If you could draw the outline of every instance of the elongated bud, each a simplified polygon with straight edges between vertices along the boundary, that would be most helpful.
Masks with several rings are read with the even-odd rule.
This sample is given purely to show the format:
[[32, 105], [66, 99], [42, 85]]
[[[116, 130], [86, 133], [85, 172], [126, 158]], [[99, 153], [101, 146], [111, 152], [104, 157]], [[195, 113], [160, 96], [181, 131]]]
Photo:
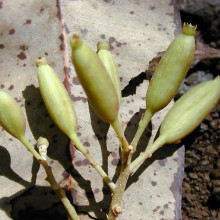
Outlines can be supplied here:
[[20, 140], [21, 138], [25, 136], [26, 124], [25, 118], [20, 106], [19, 105], [14, 98], [7, 93], [1, 90], [0, 91], [0, 125], [9, 133], [16, 138]]
[[194, 36], [196, 27], [189, 24], [184, 24], [183, 28], [183, 32], [176, 38], [172, 42], [164, 54], [155, 71], [149, 85], [147, 93], [146, 98], [147, 109], [152, 113], [154, 113], [160, 110], [166, 106], [172, 99], [176, 94], [188, 70], [193, 59], [195, 47], [195, 41]]
[[219, 99], [220, 95], [220, 77], [216, 77], [214, 80], [201, 83], [194, 87], [188, 91], [178, 100], [167, 114], [164, 120], [161, 125], [160, 136], [164, 137], [167, 143], [174, 143], [181, 139], [194, 130], [202, 121], [209, 113], [212, 109], [217, 103]]
[[104, 121], [108, 123], [111, 123], [115, 121], [118, 115], [119, 106], [117, 94], [115, 88], [111, 79], [106, 69], [96, 53], [89, 48], [78, 36], [74, 35], [70, 41], [72, 48], [72, 59], [76, 72], [81, 83], [86, 93], [90, 103], [97, 115]]
[[112, 81], [118, 96], [119, 104], [121, 103], [121, 94], [120, 81], [116, 64], [115, 63], [112, 55], [109, 50], [110, 46], [109, 47], [109, 42], [99, 42], [97, 45], [97, 53], [100, 59], [104, 65]]
[[43, 58], [36, 61], [36, 64], [38, 68], [38, 78], [40, 91], [43, 99], [45, 103], [47, 109], [51, 117], [59, 128], [68, 136], [70, 136], [76, 129], [76, 118], [74, 108], [71, 100], [62, 82], [61, 82], [56, 74], [53, 69], [49, 66], [44, 58]]

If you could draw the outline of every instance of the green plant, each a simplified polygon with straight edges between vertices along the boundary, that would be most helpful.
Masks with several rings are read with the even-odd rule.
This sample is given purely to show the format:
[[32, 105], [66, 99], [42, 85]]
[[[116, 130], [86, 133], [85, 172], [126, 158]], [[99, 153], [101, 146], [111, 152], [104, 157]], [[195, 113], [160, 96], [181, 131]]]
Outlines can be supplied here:
[[[77, 125], [76, 114], [69, 95], [51, 67], [49, 66], [44, 58], [37, 60], [36, 64], [38, 68], [38, 78], [40, 90], [47, 109], [57, 126], [70, 138], [77, 148], [88, 160], [97, 171], [112, 191], [112, 201], [109, 208], [108, 219], [116, 219], [122, 209], [121, 202], [126, 185], [130, 175], [134, 170], [137, 167], [153, 154], [156, 150], [165, 144], [170, 143], [176, 143], [198, 126], [218, 101], [220, 94], [220, 78], [218, 77], [211, 81], [199, 84], [182, 96], [174, 105], [165, 118], [161, 125], [159, 136], [151, 146], [147, 146], [145, 151], [134, 160], [132, 158], [140, 138], [146, 127], [154, 114], [164, 108], [174, 97], [187, 72], [192, 61], [195, 47], [194, 33], [196, 27], [185, 24], [183, 27], [183, 33], [176, 38], [168, 48], [159, 64], [149, 85], [146, 97], [146, 109], [143, 117], [140, 122], [136, 133], [130, 145], [124, 135], [122, 121], [119, 114], [119, 109], [121, 101], [121, 96], [119, 79], [116, 66], [108, 49], [108, 43], [98, 43], [98, 53], [93, 52], [76, 34], [71, 38], [70, 42], [72, 49], [72, 60], [79, 79], [88, 97], [89, 102], [99, 117], [113, 127], [121, 144], [121, 171], [117, 182], [113, 183], [103, 169], [82, 144], [76, 133]], [[4, 129], [24, 144], [44, 168], [47, 174], [47, 180], [60, 198], [69, 214], [70, 219], [75, 220], [79, 219], [74, 207], [67, 198], [64, 191], [56, 181], [50, 167], [47, 163], [45, 155], [48, 144], [47, 140], [43, 139], [38, 140], [39, 154], [30, 143], [25, 135], [26, 122], [20, 107], [14, 99], [2, 90], [0, 92], [0, 123]]]

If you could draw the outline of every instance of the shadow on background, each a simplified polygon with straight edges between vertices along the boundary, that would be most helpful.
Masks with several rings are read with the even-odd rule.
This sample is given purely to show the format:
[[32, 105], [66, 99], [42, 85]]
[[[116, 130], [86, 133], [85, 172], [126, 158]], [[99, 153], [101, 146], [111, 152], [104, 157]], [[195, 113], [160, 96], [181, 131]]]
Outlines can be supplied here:
[[58, 160], [66, 171], [71, 165], [71, 161], [68, 161], [69, 147], [69, 141], [66, 135], [62, 133], [52, 120], [45, 106], [39, 90], [39, 89], [32, 85], [27, 86], [23, 92], [23, 96], [25, 100], [25, 106], [28, 123], [32, 133], [36, 141], [40, 136], [47, 138], [50, 144], [48, 150], [47, 154], [51, 159]]
[[[140, 175], [155, 161], [161, 161], [161, 163], [163, 163], [162, 159], [163, 160], [167, 158], [172, 156], [178, 149], [182, 147], [182, 143], [179, 144], [165, 145], [160, 148], [154, 152], [151, 158], [149, 158], [142, 163], [137, 169], [130, 177], [127, 184], [126, 189], [134, 183], [138, 181]], [[137, 150], [134, 155], [132, 161], [138, 157], [139, 156], [141, 152], [145, 151], [146, 148], [149, 142], [150, 138], [152, 134], [152, 125], [150, 121], [138, 144]], [[159, 134], [159, 128], [155, 136], [154, 141], [158, 138]], [[140, 112], [139, 112], [137, 121], [139, 122], [140, 120]], [[145, 112], [141, 110], [141, 115]]]
[[[91, 121], [92, 128], [96, 137], [98, 140], [102, 155], [102, 167], [104, 171], [108, 174], [108, 158], [111, 153], [107, 148], [107, 144], [106, 142], [107, 138], [107, 134], [110, 127], [110, 125], [102, 121], [96, 114], [90, 105], [89, 104], [89, 109]], [[92, 206], [89, 211], [94, 211], [94, 212], [98, 219], [105, 219], [106, 217], [107, 207], [108, 207], [111, 200], [111, 192], [108, 186], [103, 181], [103, 187], [102, 191], [104, 196], [102, 201], [91, 204]], [[94, 193], [93, 196], [94, 198]]]
[[[0, 205], [2, 210], [5, 210], [6, 214], [11, 218], [15, 220], [46, 220], [50, 219], [57, 220], [64, 219], [62, 220], [67, 220], [68, 218], [66, 211], [61, 203], [59, 199], [52, 189], [49, 187], [34, 186], [22, 192], [21, 191], [10, 197], [4, 197], [0, 199]], [[10, 213], [6, 211], [11, 205], [11, 211]]]
[[[87, 212], [94, 212], [97, 217], [96, 219], [105, 219], [111, 200], [111, 192], [105, 183], [102, 190], [104, 197], [102, 201], [96, 202], [93, 191], [91, 187], [90, 181], [84, 179], [76, 169], [72, 165], [72, 159], [69, 152], [70, 142], [68, 138], [59, 130], [50, 117], [41, 97], [39, 89], [32, 85], [27, 87], [23, 92], [23, 96], [25, 100], [25, 106], [28, 122], [33, 135], [36, 140], [41, 136], [46, 137], [50, 144], [48, 151], [48, 156], [53, 160], [58, 160], [65, 170], [63, 174], [64, 178], [71, 174], [78, 184], [81, 189], [84, 189], [90, 205], [84, 206], [80, 206], [76, 200], [76, 192], [73, 188], [68, 194], [75, 205], [76, 209], [79, 213], [89, 214]], [[49, 219], [67, 219], [66, 212], [58, 197], [54, 193], [50, 187], [33, 186], [22, 193], [18, 193], [10, 197], [0, 198], [0, 204], [3, 204], [2, 209], [4, 209], [4, 205], [11, 204], [12, 210], [10, 214], [14, 220], [21, 220], [32, 219], [36, 220]], [[98, 118], [90, 107], [91, 122], [93, 130], [99, 142], [101, 148], [103, 169], [108, 173], [108, 158], [111, 153], [107, 149], [106, 142], [109, 125], [103, 122]], [[172, 155], [180, 146], [165, 146], [160, 149], [148, 160], [144, 162], [130, 178], [127, 185], [127, 189], [132, 184], [138, 180], [139, 176], [143, 173], [146, 168], [156, 160], [160, 160]], [[0, 173], [12, 180], [18, 182], [25, 187], [30, 186], [29, 183], [22, 179], [10, 169], [10, 156], [6, 149], [0, 146], [0, 154], [5, 159], [0, 161], [0, 165], [4, 163], [4, 166], [0, 166]], [[129, 143], [131, 142], [135, 133], [142, 114], [145, 112], [141, 110], [131, 118], [125, 131], [125, 135]], [[149, 125], [143, 134], [138, 145], [136, 153], [134, 154], [133, 159], [137, 157], [140, 153], [146, 149], [142, 147], [147, 146], [152, 130], [151, 123]], [[39, 164], [34, 160], [32, 167], [32, 184], [36, 182], [37, 173], [39, 169]], [[120, 166], [117, 166], [113, 180], [115, 183], [120, 171]]]
[[18, 183], [23, 186], [26, 187], [30, 186], [30, 183], [22, 178], [15, 172], [12, 170], [11, 165], [11, 158], [9, 153], [5, 147], [1, 146], [0, 147], [0, 176], [4, 176], [9, 179], [17, 183]]
[[157, 150], [152, 156], [152, 157], [146, 160], [140, 166], [132, 175], [129, 179], [129, 180], [126, 187], [127, 188], [134, 183], [138, 181], [140, 175], [155, 161], [163, 160], [167, 158], [172, 156], [178, 149], [182, 147], [182, 144], [178, 144], [180, 145], [165, 145]]
[[[47, 138], [50, 144], [48, 150], [48, 157], [54, 160], [58, 160], [65, 170], [67, 172], [63, 173], [64, 178], [71, 175], [78, 184], [80, 188], [85, 190], [89, 202], [89, 206], [82, 206], [78, 205], [74, 199], [76, 196], [73, 194], [78, 193], [73, 189], [67, 193], [71, 200], [76, 204], [76, 208], [78, 212], [86, 213], [92, 211], [101, 219], [105, 219], [106, 211], [102, 210], [106, 208], [106, 204], [105, 200], [99, 203], [96, 202], [90, 183], [90, 181], [85, 180], [76, 169], [72, 166], [72, 159], [70, 155], [70, 142], [67, 136], [61, 132], [52, 120], [45, 106], [40, 93], [39, 89], [32, 85], [27, 87], [23, 92], [23, 96], [25, 100], [25, 106], [27, 117], [28, 122], [33, 135], [36, 140], [41, 136]], [[98, 119], [96, 115], [92, 111], [92, 125], [96, 135], [100, 143], [103, 155], [103, 164], [106, 164], [102, 169], [107, 170], [107, 164], [106, 162], [108, 158], [109, 153], [106, 147], [106, 137], [109, 126]], [[36, 201], [46, 201], [51, 204], [50, 199], [46, 196], [42, 199], [42, 195], [45, 188], [36, 186], [31, 190], [34, 190], [34, 197]], [[41, 207], [41, 203], [39, 203], [39, 208], [35, 208], [37, 204], [33, 203], [32, 211], [27, 207], [26, 211], [23, 209], [24, 215], [21, 216], [29, 215], [30, 210], [32, 214], [34, 210], [40, 210], [41, 216], [39, 219], [47, 218], [47, 210]], [[39, 164], [34, 160], [32, 168], [32, 180], [36, 180], [36, 176], [39, 168]], [[15, 202], [18, 201], [18, 198], [11, 201], [13, 209], [12, 213], [14, 213], [15, 219], [23, 219], [21, 218], [16, 218], [17, 214], [19, 211]], [[108, 197], [110, 198], [110, 190], [105, 186], [103, 190], [104, 195], [109, 195]], [[53, 209], [54, 204], [57, 206], [57, 203], [53, 203], [51, 209]], [[22, 194], [19, 198], [26, 196], [26, 194]], [[65, 219], [56, 217], [50, 219]]]
[[[63, 217], [66, 212], [58, 197], [54, 193], [50, 187], [46, 187], [32, 186], [35, 184], [38, 171], [40, 166], [34, 158], [32, 166], [32, 176], [31, 183], [28, 183], [15, 173], [10, 167], [11, 160], [8, 151], [4, 148], [0, 146], [0, 154], [1, 158], [0, 163], [0, 174], [5, 176], [9, 179], [17, 182], [27, 188], [25, 191], [16, 193], [10, 197], [5, 197], [0, 199], [1, 207], [5, 212], [15, 220], [26, 219], [68, 219]], [[48, 156], [52, 159], [51, 164], [54, 160], [58, 160], [61, 165], [67, 170], [72, 166], [71, 161], [68, 155], [69, 153], [69, 140], [55, 125], [49, 115], [42, 100], [39, 89], [32, 85], [26, 87], [23, 92], [23, 96], [25, 100], [25, 106], [28, 123], [35, 140], [42, 136], [47, 138], [50, 144], [48, 151]], [[11, 205], [11, 212], [7, 213], [10, 208]]]

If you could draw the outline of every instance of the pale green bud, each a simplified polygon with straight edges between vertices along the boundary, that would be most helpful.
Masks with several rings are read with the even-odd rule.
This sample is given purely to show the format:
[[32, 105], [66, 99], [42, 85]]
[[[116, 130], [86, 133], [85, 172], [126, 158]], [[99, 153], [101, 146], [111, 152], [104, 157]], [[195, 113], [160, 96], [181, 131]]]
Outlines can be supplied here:
[[43, 58], [36, 61], [36, 64], [38, 68], [38, 78], [40, 91], [43, 99], [45, 103], [47, 109], [51, 117], [58, 127], [68, 136], [69, 136], [76, 131], [76, 117], [74, 108], [71, 100], [68, 93], [65, 88], [62, 82], [61, 82], [56, 74], [53, 69], [49, 66], [44, 58]]
[[77, 75], [87, 95], [89, 102], [98, 116], [104, 121], [108, 123], [113, 123], [117, 119], [119, 108], [119, 103], [117, 94], [115, 88], [111, 79], [105, 67], [102, 62], [99, 58], [97, 54], [93, 51], [81, 40], [79, 36], [75, 35], [71, 38], [70, 42], [72, 49], [72, 61], [74, 65]]
[[1, 90], [0, 91], [0, 125], [9, 133], [16, 138], [20, 140], [21, 138], [25, 136], [26, 124], [25, 118], [20, 106], [19, 105], [14, 98], [7, 93]]
[[212, 109], [217, 103], [219, 99], [220, 95], [220, 77], [216, 77], [214, 80], [201, 83], [194, 87], [188, 91], [178, 100], [167, 114], [164, 119], [161, 125], [160, 132], [160, 136], [164, 138], [166, 143], [174, 143], [186, 136], [196, 128], [209, 113]]
[[109, 42], [99, 42], [97, 45], [97, 53], [100, 59], [104, 65], [112, 81], [118, 96], [119, 104], [121, 103], [121, 94], [120, 81], [117, 67], [115, 63], [112, 55], [110, 51], [109, 50]]
[[149, 84], [149, 85], [146, 97], [146, 101], [147, 109], [153, 114], [158, 111], [165, 107], [173, 98], [176, 94], [188, 70], [193, 59], [195, 47], [195, 41], [194, 36], [196, 27], [188, 24], [184, 24], [183, 29], [183, 33], [176, 37], [170, 45], [164, 54], [157, 67]]

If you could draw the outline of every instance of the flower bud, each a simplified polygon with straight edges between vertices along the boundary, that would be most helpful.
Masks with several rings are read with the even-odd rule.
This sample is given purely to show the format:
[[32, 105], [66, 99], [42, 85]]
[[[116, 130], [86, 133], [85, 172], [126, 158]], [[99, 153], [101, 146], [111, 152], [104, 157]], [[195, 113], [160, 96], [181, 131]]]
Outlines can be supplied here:
[[70, 41], [72, 49], [72, 61], [79, 79], [87, 95], [89, 102], [98, 116], [104, 121], [108, 123], [113, 123], [116, 119], [118, 115], [119, 106], [118, 97], [115, 88], [111, 79], [105, 67], [99, 58], [97, 54], [88, 47], [78, 36], [74, 35]]
[[178, 100], [167, 114], [164, 119], [161, 125], [160, 132], [160, 136], [165, 138], [166, 143], [174, 143], [181, 139], [194, 130], [202, 121], [209, 113], [212, 109], [217, 103], [219, 99], [220, 95], [220, 77], [216, 77], [214, 80], [201, 83], [194, 87], [188, 91]]
[[25, 118], [20, 106], [19, 105], [16, 101], [15, 99], [5, 92], [1, 90], [0, 91], [0, 125], [9, 133], [16, 138], [20, 140], [21, 138], [25, 136], [26, 124]]
[[121, 103], [121, 96], [120, 81], [116, 64], [115, 63], [112, 55], [109, 50], [109, 42], [99, 42], [97, 45], [97, 53], [100, 59], [104, 65], [112, 81], [118, 96], [119, 104]]
[[42, 137], [38, 137], [40, 138], [37, 140], [37, 148], [39, 149], [39, 153], [43, 160], [46, 160], [47, 154], [47, 149], [49, 145], [49, 143], [47, 139]]
[[176, 94], [188, 70], [193, 59], [195, 47], [195, 41], [194, 36], [196, 27], [189, 24], [184, 24], [182, 34], [175, 38], [168, 48], [164, 54], [157, 67], [149, 84], [147, 93], [146, 98], [147, 109], [152, 113], [154, 113], [160, 110], [166, 106], [172, 99]]
[[43, 99], [45, 103], [47, 109], [51, 117], [58, 127], [68, 136], [70, 136], [76, 129], [76, 120], [75, 111], [71, 100], [64, 86], [61, 82], [56, 74], [53, 69], [49, 66], [44, 58], [43, 58], [36, 61], [36, 64], [38, 68], [38, 78], [40, 91]]

